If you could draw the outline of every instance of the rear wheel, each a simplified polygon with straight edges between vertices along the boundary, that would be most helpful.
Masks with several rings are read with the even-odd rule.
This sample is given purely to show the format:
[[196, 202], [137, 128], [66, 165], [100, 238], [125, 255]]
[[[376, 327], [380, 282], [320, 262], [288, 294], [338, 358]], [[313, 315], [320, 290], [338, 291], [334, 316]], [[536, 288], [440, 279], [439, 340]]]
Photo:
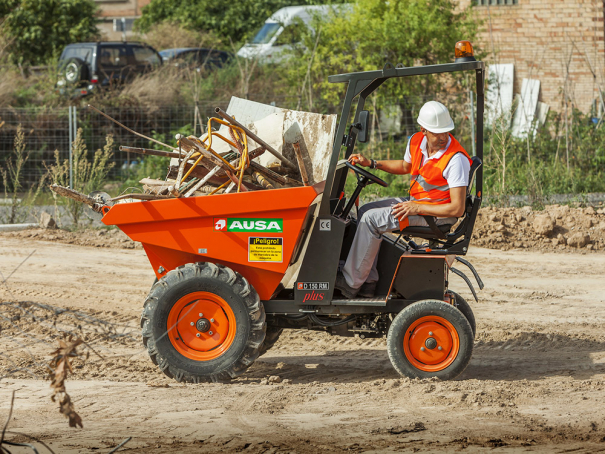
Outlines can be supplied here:
[[256, 292], [243, 277], [229, 268], [210, 263], [196, 263], [182, 266], [166, 274], [152, 288], [145, 304], [141, 320], [143, 341], [153, 362], [168, 376], [180, 382], [203, 382], [224, 380], [238, 376], [246, 370], [258, 356], [265, 337], [265, 316], [264, 309]]
[[475, 337], [476, 333], [476, 323], [474, 315], [472, 309], [467, 301], [461, 296], [454, 291], [448, 290], [448, 292], [453, 298], [452, 304], [461, 311], [468, 321], [472, 329], [473, 337]]
[[402, 310], [394, 319], [389, 330], [387, 338], [387, 348], [389, 357], [394, 368], [402, 375], [411, 378], [426, 378], [435, 377], [446, 380], [455, 378], [462, 373], [467, 366], [472, 355], [473, 343], [473, 335], [471, 327], [465, 316], [453, 306], [443, 301], [431, 300], [425, 300], [414, 303]]

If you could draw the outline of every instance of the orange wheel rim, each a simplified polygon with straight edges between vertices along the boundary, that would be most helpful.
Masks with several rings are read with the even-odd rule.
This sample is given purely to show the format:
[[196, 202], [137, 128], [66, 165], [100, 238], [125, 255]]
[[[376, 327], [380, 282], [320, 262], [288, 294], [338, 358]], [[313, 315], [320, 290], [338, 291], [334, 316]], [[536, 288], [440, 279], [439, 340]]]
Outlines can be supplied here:
[[460, 341], [457, 331], [453, 325], [443, 317], [435, 316], [426, 316], [414, 321], [406, 331], [403, 342], [404, 352], [406, 357], [411, 364], [418, 369], [427, 372], [438, 372], [450, 366], [457, 356], [460, 348]]
[[193, 292], [182, 297], [174, 304], [169, 313], [167, 323], [167, 332], [171, 343], [178, 352], [187, 358], [198, 361], [206, 361], [214, 359], [222, 355], [232, 345], [236, 331], [236, 322], [234, 312], [224, 299], [215, 294], [207, 292]]

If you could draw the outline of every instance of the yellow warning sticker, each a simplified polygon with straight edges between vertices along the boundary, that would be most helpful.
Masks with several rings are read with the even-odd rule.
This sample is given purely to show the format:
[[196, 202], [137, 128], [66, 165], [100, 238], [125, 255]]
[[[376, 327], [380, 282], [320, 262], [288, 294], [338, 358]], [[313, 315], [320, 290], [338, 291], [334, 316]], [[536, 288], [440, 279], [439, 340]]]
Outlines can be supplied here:
[[253, 237], [249, 237], [249, 262], [283, 262], [283, 238], [273, 238]]

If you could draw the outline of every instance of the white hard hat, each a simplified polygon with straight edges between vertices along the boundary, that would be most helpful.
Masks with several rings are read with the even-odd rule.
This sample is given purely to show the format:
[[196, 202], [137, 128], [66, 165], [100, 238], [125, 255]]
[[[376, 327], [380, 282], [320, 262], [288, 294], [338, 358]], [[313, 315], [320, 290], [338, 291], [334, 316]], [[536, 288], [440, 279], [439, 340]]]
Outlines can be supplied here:
[[454, 123], [447, 108], [442, 104], [436, 101], [429, 101], [423, 105], [423, 106], [420, 110], [417, 121], [419, 124], [427, 130], [434, 133], [444, 133], [454, 129]]

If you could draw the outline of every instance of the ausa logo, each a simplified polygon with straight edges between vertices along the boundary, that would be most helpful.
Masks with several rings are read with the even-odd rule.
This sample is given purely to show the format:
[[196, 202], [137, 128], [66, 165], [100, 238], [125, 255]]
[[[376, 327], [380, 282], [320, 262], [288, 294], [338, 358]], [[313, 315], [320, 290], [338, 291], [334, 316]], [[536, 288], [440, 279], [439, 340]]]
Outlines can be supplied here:
[[233, 232], [283, 232], [283, 219], [267, 218], [214, 218], [214, 231]]
[[227, 223], [227, 219], [214, 219], [215, 230], [218, 231], [223, 231], [226, 229]]

